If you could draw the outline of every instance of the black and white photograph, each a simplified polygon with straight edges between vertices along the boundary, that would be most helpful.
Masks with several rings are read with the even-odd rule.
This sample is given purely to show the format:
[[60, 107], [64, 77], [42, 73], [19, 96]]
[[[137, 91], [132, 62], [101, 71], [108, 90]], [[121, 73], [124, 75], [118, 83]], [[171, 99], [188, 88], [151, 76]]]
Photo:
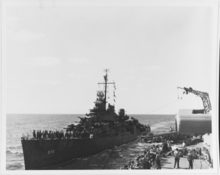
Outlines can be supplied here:
[[40, 173], [44, 174], [101, 173], [165, 173], [214, 174], [219, 173], [219, 114], [218, 110], [219, 84], [219, 6], [220, 0], [158, 1], [130, 0], [126, 1], [100, 0], [83, 1], [71, 0], [7, 0], [1, 0], [1, 7], [1, 113], [1, 174], [13, 174]]

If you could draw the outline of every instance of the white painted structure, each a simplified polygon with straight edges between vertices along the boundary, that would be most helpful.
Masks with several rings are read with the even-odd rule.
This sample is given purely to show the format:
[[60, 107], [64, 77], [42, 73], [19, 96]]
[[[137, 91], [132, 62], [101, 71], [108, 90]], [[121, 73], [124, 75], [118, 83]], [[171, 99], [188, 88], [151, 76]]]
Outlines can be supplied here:
[[212, 148], [211, 144], [212, 132], [212, 123], [211, 114], [200, 114], [202, 113], [193, 114], [193, 109], [181, 109], [176, 115], [175, 123], [176, 125], [176, 131], [180, 133], [196, 135], [202, 135], [203, 141], [203, 152], [202, 150], [203, 155], [210, 166], [212, 165]]

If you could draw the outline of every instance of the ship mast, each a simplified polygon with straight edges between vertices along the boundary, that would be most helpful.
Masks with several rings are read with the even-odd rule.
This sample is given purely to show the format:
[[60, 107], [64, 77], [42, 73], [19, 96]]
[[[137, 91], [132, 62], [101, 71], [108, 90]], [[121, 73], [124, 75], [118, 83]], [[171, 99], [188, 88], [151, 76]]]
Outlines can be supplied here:
[[106, 74], [104, 77], [105, 82], [103, 83], [97, 83], [100, 84], [104, 84], [104, 89], [105, 87], [104, 92], [104, 107], [106, 111], [107, 96], [107, 85], [110, 84], [115, 84], [115, 82], [108, 82], [108, 74], [109, 70], [107, 69], [104, 70]]

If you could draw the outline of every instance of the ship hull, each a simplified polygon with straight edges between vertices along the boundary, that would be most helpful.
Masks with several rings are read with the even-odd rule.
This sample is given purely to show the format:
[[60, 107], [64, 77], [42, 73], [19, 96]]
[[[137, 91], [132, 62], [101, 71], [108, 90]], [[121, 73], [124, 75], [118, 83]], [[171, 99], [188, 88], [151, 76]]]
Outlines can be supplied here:
[[22, 145], [24, 157], [25, 167], [26, 170], [31, 170], [42, 169], [46, 167], [59, 164], [64, 163], [73, 159], [96, 154], [106, 149], [108, 149], [128, 143], [136, 140], [139, 134], [135, 133], [124, 133], [117, 136], [110, 136], [94, 138], [90, 139], [91, 138], [81, 139], [70, 139], [48, 140], [22, 140]]

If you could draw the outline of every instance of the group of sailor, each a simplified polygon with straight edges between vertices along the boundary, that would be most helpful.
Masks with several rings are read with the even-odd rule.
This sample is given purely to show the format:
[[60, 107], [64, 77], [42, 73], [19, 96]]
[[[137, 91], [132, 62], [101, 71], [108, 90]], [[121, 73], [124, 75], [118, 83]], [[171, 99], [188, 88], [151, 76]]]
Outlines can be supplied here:
[[[114, 135], [120, 133], [126, 132], [130, 132], [134, 131], [133, 128], [134, 124], [136, 120], [132, 120], [134, 121], [129, 121], [125, 123], [126, 122], [115, 124], [117, 125], [109, 126], [105, 127], [107, 128], [103, 128], [104, 124], [99, 123], [99, 126], [98, 124], [93, 126], [86, 126], [80, 125], [76, 126], [72, 125], [68, 125], [71, 126], [68, 128], [64, 128], [67, 130], [66, 131], [65, 134], [63, 130], [59, 131], [53, 131], [43, 130], [45, 131], [37, 130], [38, 131], [33, 130], [33, 138], [31, 139], [64, 139], [83, 138], [91, 138], [107, 135]], [[141, 132], [145, 131], [150, 132], [151, 129], [149, 125], [143, 125], [138, 122], [137, 122], [135, 126], [136, 126], [136, 130]], [[27, 137], [22, 137], [22, 139], [30, 139]]]
[[63, 138], [64, 136], [64, 132], [62, 131], [50, 131], [52, 130], [48, 131], [48, 130], [43, 131], [39, 130], [37, 131], [33, 130], [33, 139], [41, 139], [52, 138], [50, 139], [57, 138]]
[[170, 140], [170, 141], [172, 140], [174, 142], [177, 140], [185, 139], [191, 137], [188, 135], [176, 133], [172, 134], [173, 133], [165, 135], [153, 136], [148, 139], [145, 139], [145, 141], [149, 141], [155, 143], [164, 142], [164, 140]]
[[[130, 125], [126, 125], [124, 124], [116, 126], [104, 128], [102, 128], [102, 124], [100, 124], [100, 125], [84, 127], [80, 126], [77, 127], [71, 126], [68, 128], [66, 128], [66, 132], [64, 134], [64, 131], [47, 131], [49, 130], [41, 131], [42, 130], [35, 131], [34, 129], [33, 134], [33, 139], [64, 139], [83, 138], [93, 138], [98, 136], [109, 135], [113, 135], [123, 132], [129, 132], [133, 130], [132, 124]], [[142, 131], [140, 132], [147, 130], [145, 131], [150, 131], [150, 126], [148, 125], [143, 125], [139, 124], [138, 126], [137, 124], [137, 130]]]
[[144, 150], [144, 154], [140, 155], [141, 156], [136, 157], [135, 161], [129, 161], [127, 165], [123, 165], [125, 166], [120, 169], [151, 169], [151, 167], [154, 167], [158, 169], [161, 169], [161, 163], [160, 163], [163, 150], [162, 145], [152, 145], [154, 146], [150, 147], [145, 151]]
[[75, 132], [73, 131], [66, 131], [65, 134], [63, 130], [59, 131], [46, 131], [48, 130], [42, 131], [40, 130], [36, 132], [37, 131], [33, 130], [33, 139], [62, 139], [79, 138], [85, 138], [90, 136], [90, 135], [89, 131], [85, 129], [80, 132], [76, 131]]
[[[172, 145], [174, 142], [175, 144], [177, 140], [184, 140], [187, 138], [191, 138], [192, 140], [192, 136], [185, 134], [179, 134], [179, 133], [174, 136], [176, 137], [169, 137], [170, 136], [168, 135], [160, 136], [161, 141], [160, 144], [157, 143], [147, 148], [145, 152], [144, 150], [144, 154], [138, 156], [134, 161], [130, 161], [120, 169], [152, 169], [150, 168], [157, 169], [161, 169], [161, 158], [163, 157], [170, 156], [174, 156], [175, 158], [175, 151], [177, 150], [172, 150]], [[200, 157], [202, 155], [201, 150], [201, 148], [192, 149], [188, 148], [186, 148], [186, 144], [185, 141], [183, 141], [182, 146], [180, 150], [178, 150], [178, 155], [181, 156], [188, 156], [189, 153], [192, 154], [193, 159], [196, 158]], [[169, 138], [171, 139], [169, 140], [168, 138]]]
[[[71, 130], [66, 130], [65, 134], [63, 130], [59, 131], [49, 131], [47, 130], [43, 131], [39, 130], [37, 131], [33, 130], [33, 138], [31, 139], [63, 139], [80, 138], [91, 138], [95, 136], [96, 136], [101, 133], [101, 129], [90, 127], [80, 130], [76, 128], [70, 131]], [[27, 138], [23, 137], [23, 139], [28, 139], [28, 136]]]
[[[164, 136], [160, 136], [161, 142], [161, 144], [159, 144], [153, 145], [147, 148], [143, 155], [138, 156], [135, 160], [136, 161], [129, 161], [128, 164], [124, 165], [121, 169], [151, 169], [152, 166], [155, 169], [161, 169], [161, 158], [173, 154], [172, 147], [171, 147], [174, 142], [174, 140], [170, 140], [166, 138], [171, 138], [167, 135]], [[188, 135], [182, 135], [178, 134], [175, 138], [176, 139], [182, 139], [186, 137], [188, 137]], [[186, 150], [186, 149], [184, 151], [188, 152]]]

